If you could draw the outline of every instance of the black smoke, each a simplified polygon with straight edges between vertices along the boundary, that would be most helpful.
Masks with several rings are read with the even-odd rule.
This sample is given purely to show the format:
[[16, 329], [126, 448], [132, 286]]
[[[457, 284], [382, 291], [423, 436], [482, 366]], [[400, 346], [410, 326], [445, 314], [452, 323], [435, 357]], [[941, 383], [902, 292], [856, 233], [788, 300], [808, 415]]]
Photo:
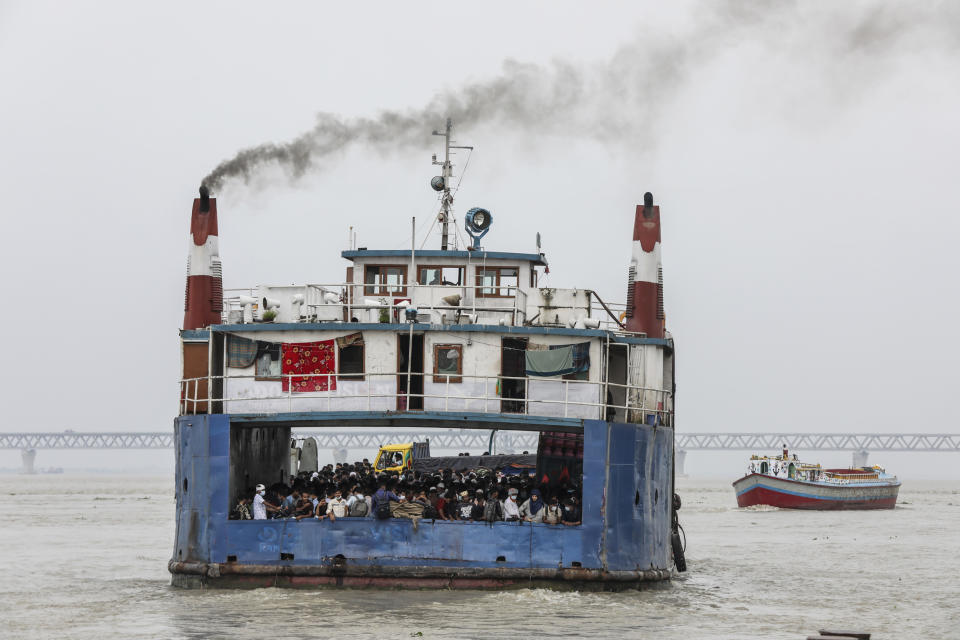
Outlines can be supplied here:
[[318, 162], [356, 143], [370, 143], [382, 148], [424, 148], [431, 144], [431, 130], [450, 116], [458, 128], [482, 123], [546, 135], [557, 134], [612, 143], [623, 140], [654, 145], [657, 121], [695, 74], [726, 53], [743, 44], [760, 45], [772, 55], [787, 56], [810, 64], [838, 94], [886, 72], [886, 65], [899, 54], [923, 49], [955, 52], [960, 41], [960, 4], [899, 3], [895, 4], [725, 2], [702, 4], [695, 25], [683, 33], [663, 33], [643, 29], [634, 40], [621, 46], [608, 61], [592, 64], [557, 61], [545, 66], [508, 60], [499, 77], [472, 83], [438, 94], [422, 108], [384, 111], [371, 118], [348, 118], [320, 112], [313, 128], [286, 142], [269, 142], [245, 149], [218, 164], [201, 183], [218, 193], [230, 179], [249, 180], [264, 168], [279, 167], [293, 180], [317, 168]]

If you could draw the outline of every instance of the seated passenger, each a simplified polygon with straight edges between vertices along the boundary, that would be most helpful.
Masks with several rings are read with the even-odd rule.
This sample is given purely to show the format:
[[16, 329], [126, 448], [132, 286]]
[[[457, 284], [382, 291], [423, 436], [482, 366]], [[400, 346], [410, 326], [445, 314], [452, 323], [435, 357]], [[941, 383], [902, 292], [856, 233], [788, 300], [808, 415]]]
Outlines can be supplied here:
[[519, 508], [519, 514], [522, 519], [529, 522], [542, 522], [544, 517], [544, 504], [542, 500], [540, 491], [537, 489], [532, 489], [530, 496]]

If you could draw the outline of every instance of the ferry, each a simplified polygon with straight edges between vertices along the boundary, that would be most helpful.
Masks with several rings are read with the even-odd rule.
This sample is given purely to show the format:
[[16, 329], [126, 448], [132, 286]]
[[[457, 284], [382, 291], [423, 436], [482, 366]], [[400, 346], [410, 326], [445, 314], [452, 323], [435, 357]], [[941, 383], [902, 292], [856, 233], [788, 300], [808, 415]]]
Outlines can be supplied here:
[[[174, 419], [176, 458], [176, 534], [169, 569], [175, 587], [326, 587], [465, 588], [554, 587], [593, 590], [635, 588], [685, 571], [674, 487], [675, 372], [673, 336], [666, 330], [663, 303], [660, 209], [649, 192], [635, 208], [632, 238], [623, 237], [624, 258], [630, 257], [625, 301], [607, 304], [593, 289], [541, 285], [549, 265], [537, 234], [537, 251], [495, 250], [480, 245], [492, 230], [493, 213], [479, 206], [462, 216], [469, 240], [460, 245], [455, 234], [452, 148], [450, 120], [436, 135], [444, 137], [444, 154], [430, 186], [437, 192], [439, 249], [380, 250], [357, 246], [353, 232], [340, 256], [345, 260], [345, 279], [294, 285], [263, 285], [241, 290], [225, 290], [219, 248], [218, 202], [205, 186], [192, 204], [184, 322], [179, 335], [182, 368], [178, 416]], [[561, 458], [582, 488], [581, 522], [573, 526], [527, 522], [486, 522], [371, 518], [231, 520], [228, 513], [244, 491], [258, 483], [284, 482], [298, 469], [289, 443], [303, 432], [411, 428], [418, 430], [482, 430], [491, 436], [514, 431], [539, 433], [535, 478], [552, 473]], [[311, 251], [331, 243], [332, 234], [303, 227], [293, 235], [309, 235]], [[276, 230], [276, 242], [289, 241], [291, 230]]]
[[778, 456], [751, 456], [746, 474], [733, 483], [739, 507], [762, 505], [793, 509], [836, 510], [891, 509], [895, 507], [901, 482], [897, 477], [889, 474], [881, 466], [825, 469], [819, 464], [801, 462], [795, 453], [791, 456], [786, 445]]

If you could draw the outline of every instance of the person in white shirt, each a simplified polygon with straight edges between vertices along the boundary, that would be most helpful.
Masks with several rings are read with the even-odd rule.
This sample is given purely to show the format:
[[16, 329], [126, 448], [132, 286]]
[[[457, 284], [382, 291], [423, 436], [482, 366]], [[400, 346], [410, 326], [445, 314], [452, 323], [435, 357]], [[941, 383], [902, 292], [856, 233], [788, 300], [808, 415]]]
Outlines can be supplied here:
[[266, 508], [264, 500], [265, 486], [259, 483], [256, 487], [256, 493], [253, 502], [253, 520], [263, 520], [267, 519]]
[[328, 514], [332, 522], [339, 518], [345, 517], [347, 513], [347, 501], [342, 498], [341, 491], [342, 490], [336, 489], [333, 498], [328, 498]]
[[518, 492], [516, 488], [510, 488], [508, 491], [508, 495], [503, 504], [503, 515], [505, 521], [515, 521], [520, 520], [519, 506], [516, 501]]

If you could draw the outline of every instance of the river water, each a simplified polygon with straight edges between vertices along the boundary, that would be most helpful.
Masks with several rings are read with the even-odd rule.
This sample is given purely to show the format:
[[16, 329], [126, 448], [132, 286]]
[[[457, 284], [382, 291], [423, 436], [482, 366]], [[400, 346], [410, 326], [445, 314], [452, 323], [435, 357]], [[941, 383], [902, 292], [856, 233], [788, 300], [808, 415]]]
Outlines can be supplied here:
[[0, 557], [6, 570], [0, 585], [0, 638], [271, 638], [329, 637], [344, 638], [429, 638], [526, 638], [537, 636], [703, 639], [734, 638], [801, 638], [824, 626], [872, 631], [877, 639], [960, 639], [960, 489], [935, 483], [905, 483], [896, 510], [872, 512], [803, 512], [762, 508], [738, 509], [729, 481], [695, 479], [678, 480], [683, 502], [680, 518], [688, 536], [688, 571], [664, 587], [624, 593], [564, 593], [542, 590], [490, 592], [404, 591], [299, 591], [278, 589], [187, 591], [170, 588], [166, 564], [172, 547], [174, 503], [171, 478], [96, 476], [0, 476]]

